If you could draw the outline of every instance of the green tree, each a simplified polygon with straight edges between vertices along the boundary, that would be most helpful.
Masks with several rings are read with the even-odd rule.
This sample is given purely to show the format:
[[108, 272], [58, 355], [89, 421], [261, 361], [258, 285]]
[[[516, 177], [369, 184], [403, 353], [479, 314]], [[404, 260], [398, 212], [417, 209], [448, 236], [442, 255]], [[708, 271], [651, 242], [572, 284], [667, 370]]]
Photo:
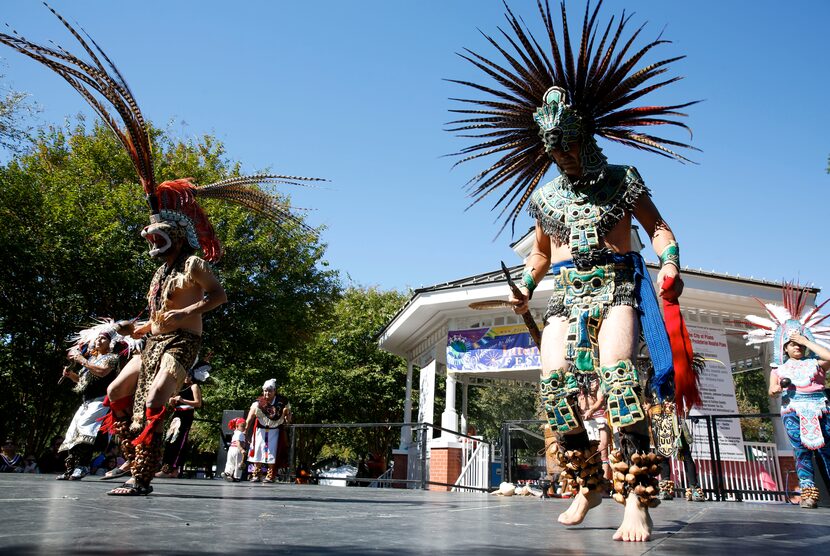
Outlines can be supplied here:
[[26, 122], [36, 110], [35, 106], [28, 101], [29, 94], [13, 90], [3, 84], [5, 75], [0, 74], [0, 147], [8, 150], [13, 153], [21, 151], [24, 145], [29, 144], [31, 128]]
[[[87, 127], [82, 120], [68, 127], [42, 130], [30, 152], [16, 155], [0, 169], [0, 258], [0, 374], [8, 394], [0, 399], [0, 416], [4, 433], [23, 439], [28, 451], [38, 450], [65, 427], [79, 400], [64, 387], [56, 387], [69, 335], [98, 317], [126, 318], [138, 315], [145, 308], [147, 287], [158, 262], [147, 257], [147, 246], [138, 233], [147, 223], [147, 208], [129, 159], [110, 131], [99, 124]], [[236, 207], [210, 202], [207, 208], [228, 255], [214, 269], [228, 291], [229, 303], [207, 315], [203, 350], [213, 349], [216, 384], [206, 389], [206, 404], [201, 416], [215, 419], [223, 408], [236, 407], [257, 390], [264, 376], [285, 376], [305, 340], [313, 337], [314, 327], [338, 289], [336, 272], [325, 268], [323, 244], [298, 228], [284, 229]], [[193, 142], [182, 142], [156, 129], [152, 133], [159, 180], [190, 176], [202, 184], [238, 172], [238, 164], [227, 160], [222, 145], [209, 136]]]
[[[500, 440], [501, 424], [507, 420], [531, 420], [539, 418], [539, 398], [537, 389], [523, 386], [513, 382], [496, 383], [486, 387], [479, 387], [470, 389], [468, 404], [468, 422], [476, 427], [477, 433], [490, 442]], [[539, 427], [530, 427], [534, 429]]]
[[[403, 294], [393, 291], [381, 291], [375, 288], [349, 287], [344, 291], [325, 321], [321, 321], [315, 338], [305, 346], [306, 352], [292, 371], [284, 391], [292, 401], [296, 422], [315, 423], [402, 422], [406, 377], [406, 366], [404, 360], [378, 349], [375, 335], [408, 299]], [[400, 437], [400, 429], [389, 427], [367, 429], [350, 429], [300, 430], [297, 435], [298, 456], [303, 463], [311, 463], [321, 455], [335, 454], [347, 459], [368, 453], [386, 455]]]
[[[767, 413], [769, 409], [768, 389], [761, 369], [741, 373], [733, 374], [739, 412], [745, 414]], [[744, 439], [748, 441], [761, 442], [771, 442], [773, 438], [773, 427], [770, 419], [756, 418], [745, 418], [740, 420]]]

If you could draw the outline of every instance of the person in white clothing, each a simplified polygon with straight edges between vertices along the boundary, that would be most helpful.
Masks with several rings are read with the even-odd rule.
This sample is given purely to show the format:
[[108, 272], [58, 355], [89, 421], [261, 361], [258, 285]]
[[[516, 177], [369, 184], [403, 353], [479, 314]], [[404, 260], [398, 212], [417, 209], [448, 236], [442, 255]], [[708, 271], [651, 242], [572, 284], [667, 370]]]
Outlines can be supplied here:
[[246, 437], [245, 434], [246, 420], [242, 418], [236, 418], [229, 421], [229, 428], [234, 431], [232, 438], [230, 447], [228, 451], [225, 470], [223, 475], [226, 481], [233, 482], [240, 482], [245, 458]]

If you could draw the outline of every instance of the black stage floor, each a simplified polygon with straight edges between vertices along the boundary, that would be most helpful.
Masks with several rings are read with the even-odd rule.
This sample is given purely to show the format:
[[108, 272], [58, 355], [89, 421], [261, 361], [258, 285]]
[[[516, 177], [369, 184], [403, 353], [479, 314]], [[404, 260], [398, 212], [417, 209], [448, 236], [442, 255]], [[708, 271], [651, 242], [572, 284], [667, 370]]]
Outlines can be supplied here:
[[595, 554], [631, 555], [648, 554], [821, 554], [830, 551], [830, 509], [804, 510], [794, 506], [742, 503], [692, 503], [681, 500], [665, 502], [652, 513], [655, 525], [653, 542], [645, 543], [611, 542], [623, 508], [609, 499], [594, 509], [582, 525], [568, 529], [557, 524], [555, 517], [569, 505], [567, 500], [422, 491], [301, 485], [228, 483], [216, 480], [156, 480], [155, 491], [150, 497], [116, 498], [104, 495], [114, 482], [86, 479], [80, 482], [57, 482], [52, 476], [5, 474], [0, 475], [0, 554], [135, 554], [139, 555], [210, 554], [393, 555], [430, 554], [584, 555]]

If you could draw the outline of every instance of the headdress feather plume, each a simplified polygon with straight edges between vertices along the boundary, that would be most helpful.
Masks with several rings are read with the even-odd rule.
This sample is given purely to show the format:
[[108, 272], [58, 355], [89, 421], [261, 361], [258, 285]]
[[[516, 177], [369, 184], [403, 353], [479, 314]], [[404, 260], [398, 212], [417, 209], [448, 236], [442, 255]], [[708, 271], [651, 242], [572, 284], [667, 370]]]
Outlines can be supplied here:
[[687, 143], [634, 130], [639, 127], [664, 126], [678, 127], [692, 133], [688, 126], [675, 118], [687, 116], [677, 110], [693, 105], [696, 101], [667, 106], [658, 105], [630, 106], [642, 97], [682, 78], [675, 77], [654, 81], [684, 56], [669, 57], [637, 68], [653, 49], [670, 42], [659, 36], [636, 51], [631, 50], [645, 26], [640, 26], [627, 39], [623, 36], [631, 17], [623, 11], [616, 25], [614, 16], [603, 26], [598, 19], [602, 0], [592, 8], [590, 0], [586, 3], [578, 46], [573, 47], [565, 3], [561, 1], [561, 35], [557, 34], [549, 0], [537, 0], [537, 7], [548, 40], [544, 49], [522, 20], [505, 4], [505, 16], [510, 30], [498, 29], [504, 40], [503, 46], [487, 33], [481, 33], [502, 57], [499, 62], [467, 48], [459, 56], [483, 72], [495, 84], [483, 84], [465, 80], [447, 79], [482, 95], [477, 98], [455, 98], [451, 100], [476, 107], [451, 110], [466, 117], [448, 123], [448, 131], [480, 141], [451, 154], [460, 158], [454, 165], [498, 154], [497, 159], [470, 180], [471, 207], [498, 189], [505, 188], [492, 208], [504, 205], [498, 217], [507, 214], [503, 227], [515, 220], [531, 194], [553, 163], [546, 153], [533, 116], [548, 89], [555, 85], [566, 90], [570, 106], [580, 115], [585, 132], [643, 150], [685, 162], [690, 161], [675, 149], [696, 149]]
[[156, 184], [152, 149], [148, 127], [132, 92], [117, 67], [92, 38], [81, 29], [87, 40], [47, 3], [47, 7], [78, 42], [92, 61], [86, 61], [72, 54], [60, 46], [48, 47], [31, 42], [12, 29], [11, 34], [0, 33], [0, 42], [41, 63], [59, 75], [78, 91], [115, 134], [129, 155], [148, 200], [152, 214], [158, 213], [159, 209], [176, 210], [186, 213], [194, 221], [202, 248], [218, 257], [219, 249], [211, 227], [205, 214], [195, 201], [195, 197], [220, 199], [242, 206], [279, 224], [293, 222], [308, 232], [314, 232], [291, 212], [287, 206], [258, 187], [262, 183], [280, 183], [303, 186], [303, 182], [326, 181], [319, 178], [265, 174], [252, 176], [235, 176], [199, 188], [186, 178]]

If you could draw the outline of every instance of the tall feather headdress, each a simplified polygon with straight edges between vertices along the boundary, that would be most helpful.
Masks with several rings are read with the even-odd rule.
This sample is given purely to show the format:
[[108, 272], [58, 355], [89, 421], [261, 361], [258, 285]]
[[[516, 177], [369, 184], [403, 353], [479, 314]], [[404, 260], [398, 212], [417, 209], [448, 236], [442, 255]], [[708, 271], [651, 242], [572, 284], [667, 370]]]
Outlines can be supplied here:
[[766, 312], [767, 316], [748, 315], [743, 323], [753, 328], [744, 335], [747, 345], [757, 345], [772, 342], [772, 366], [779, 366], [786, 361], [784, 346], [793, 332], [800, 333], [808, 339], [816, 342], [826, 347], [830, 347], [830, 326], [821, 325], [830, 315], [824, 315], [819, 312], [830, 300], [826, 300], [818, 306], [808, 306], [807, 301], [810, 291], [810, 287], [802, 287], [786, 282], [782, 289], [782, 305], [767, 303], [757, 300]]
[[0, 42], [43, 64], [66, 80], [91, 106], [114, 133], [127, 152], [137, 173], [151, 211], [151, 222], [170, 221], [187, 228], [186, 236], [192, 248], [203, 248], [206, 260], [215, 261], [222, 255], [219, 243], [206, 215], [197, 202], [197, 198], [214, 198], [240, 205], [279, 224], [290, 222], [298, 225], [308, 232], [312, 231], [281, 202], [258, 187], [262, 183], [282, 183], [296, 185], [312, 181], [326, 181], [319, 178], [265, 174], [261, 175], [232, 177], [208, 185], [198, 186], [189, 179], [181, 179], [156, 183], [152, 147], [146, 122], [131, 90], [119, 70], [93, 39], [82, 29], [85, 38], [47, 3], [49, 9], [74, 37], [89, 57], [87, 62], [57, 45], [46, 46], [30, 42], [14, 30], [10, 34], [0, 33]]
[[[623, 12], [616, 24], [613, 16], [604, 26], [600, 25], [598, 14], [602, 1], [592, 10], [587, 1], [578, 49], [572, 48], [564, 0], [561, 4], [561, 43], [556, 31], [549, 0], [537, 0], [538, 11], [547, 36], [541, 44], [505, 3], [508, 31], [499, 28], [501, 43], [489, 35], [481, 33], [500, 55], [502, 60], [496, 61], [468, 49], [458, 54], [493, 80], [487, 85], [464, 80], [449, 80], [482, 94], [480, 98], [451, 98], [466, 107], [450, 110], [465, 117], [448, 123], [449, 131], [479, 141], [451, 155], [461, 157], [454, 165], [493, 155], [499, 158], [467, 182], [473, 205], [499, 189], [500, 195], [492, 208], [502, 207], [499, 218], [507, 214], [501, 231], [509, 221], [512, 225], [533, 191], [554, 162], [546, 151], [545, 138], [540, 135], [540, 125], [561, 124], [564, 133], [583, 133], [583, 149], [590, 149], [594, 158], [604, 158], [593, 140], [594, 135], [684, 162], [689, 160], [674, 149], [682, 148], [698, 150], [688, 144], [633, 129], [647, 126], [666, 125], [692, 131], [676, 118], [686, 116], [681, 110], [699, 101], [668, 105], [635, 105], [640, 98], [681, 78], [658, 79], [681, 55], [642, 65], [643, 58], [654, 48], [669, 42], [659, 37], [636, 50], [631, 48], [644, 26], [624, 38], [630, 18]], [[564, 98], [557, 99], [566, 111], [565, 120], [546, 96], [553, 86], [559, 89]]]

